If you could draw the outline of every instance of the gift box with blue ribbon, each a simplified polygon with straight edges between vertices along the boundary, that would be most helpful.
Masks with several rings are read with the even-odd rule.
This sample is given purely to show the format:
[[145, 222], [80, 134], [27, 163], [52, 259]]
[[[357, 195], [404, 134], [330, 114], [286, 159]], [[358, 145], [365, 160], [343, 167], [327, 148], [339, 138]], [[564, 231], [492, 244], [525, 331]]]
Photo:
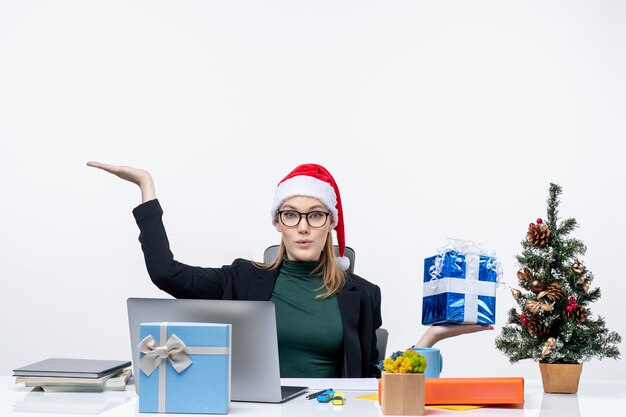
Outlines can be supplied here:
[[424, 270], [422, 324], [426, 325], [439, 324], [495, 324], [496, 290], [497, 283], [501, 274], [497, 259], [472, 242], [462, 241], [456, 241], [447, 247], [440, 249], [439, 254], [425, 259], [424, 264]]
[[139, 412], [146, 413], [181, 413], [228, 414], [230, 406], [230, 380], [231, 324], [165, 322], [161, 323], [140, 323], [140, 341], [138, 348], [140, 352]]

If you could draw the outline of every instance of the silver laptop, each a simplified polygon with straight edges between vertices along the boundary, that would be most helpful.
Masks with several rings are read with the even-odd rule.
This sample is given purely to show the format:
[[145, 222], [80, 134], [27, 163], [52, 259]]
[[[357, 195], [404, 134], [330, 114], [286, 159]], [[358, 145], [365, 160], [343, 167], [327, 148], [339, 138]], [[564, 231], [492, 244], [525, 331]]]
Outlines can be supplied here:
[[236, 401], [280, 403], [306, 392], [309, 387], [281, 387], [279, 365], [275, 313], [274, 304], [269, 301], [250, 301], [171, 299], [129, 298], [127, 302], [134, 374], [137, 392], [139, 392], [139, 354], [138, 350], [140, 323], [147, 322], [193, 322], [224, 323], [232, 325], [231, 376], [231, 400]]

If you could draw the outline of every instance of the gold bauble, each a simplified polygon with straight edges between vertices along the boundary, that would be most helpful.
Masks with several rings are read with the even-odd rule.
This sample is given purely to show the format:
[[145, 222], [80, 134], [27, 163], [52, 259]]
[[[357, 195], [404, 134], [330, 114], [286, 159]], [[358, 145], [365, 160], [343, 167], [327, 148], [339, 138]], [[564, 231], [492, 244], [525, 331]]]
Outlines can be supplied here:
[[549, 337], [551, 338], [548, 338], [546, 343], [550, 346], [554, 346], [556, 343], [556, 339], [553, 337]]
[[511, 292], [514, 298], [518, 300], [521, 298], [521, 294], [522, 294], [520, 290], [513, 288], [511, 288]]
[[583, 286], [583, 289], [585, 293], [588, 293], [590, 285], [588, 281], [585, 281], [582, 286]]

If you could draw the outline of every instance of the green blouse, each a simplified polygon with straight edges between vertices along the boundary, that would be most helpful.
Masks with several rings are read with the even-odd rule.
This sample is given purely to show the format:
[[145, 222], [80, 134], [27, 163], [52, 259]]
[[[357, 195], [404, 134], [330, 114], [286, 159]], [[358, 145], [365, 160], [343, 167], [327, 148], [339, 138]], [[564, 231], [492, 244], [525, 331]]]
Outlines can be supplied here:
[[275, 304], [280, 368], [281, 377], [302, 377], [318, 378], [341, 377], [341, 372], [343, 345], [343, 328], [341, 316], [336, 296], [325, 298], [316, 298], [316, 296], [323, 293], [325, 289], [320, 289], [322, 282], [322, 275], [310, 275], [318, 262], [290, 261], [285, 257], [270, 300]]

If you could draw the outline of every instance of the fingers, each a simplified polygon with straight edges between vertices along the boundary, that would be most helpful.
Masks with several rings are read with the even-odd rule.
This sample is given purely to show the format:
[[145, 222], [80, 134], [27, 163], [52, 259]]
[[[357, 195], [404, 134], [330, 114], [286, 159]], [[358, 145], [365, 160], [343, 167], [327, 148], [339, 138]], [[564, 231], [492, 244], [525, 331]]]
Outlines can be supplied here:
[[94, 161], [89, 161], [85, 164], [88, 166], [98, 168], [109, 172], [113, 172], [115, 171], [117, 167], [113, 166], [115, 165], [106, 164]]
[[479, 331], [480, 330], [485, 330], [491, 328], [493, 328], [494, 327], [490, 325], [474, 324], [460, 324], [459, 327], [464, 327]]
[[495, 328], [494, 327], [490, 325], [485, 325], [476, 324], [472, 325], [458, 325], [458, 327], [456, 327], [452, 333], [457, 335], [473, 333], [479, 332], [487, 330], [492, 330]]
[[436, 335], [440, 340], [446, 338], [488, 330], [492, 330], [495, 328], [491, 325], [469, 324], [460, 324], [458, 325], [451, 325], [431, 326], [431, 330], [432, 334]]
[[135, 178], [136, 174], [133, 169], [129, 167], [112, 165], [98, 162], [94, 161], [90, 161], [86, 163], [88, 166], [100, 169], [116, 176], [120, 178], [134, 183], [138, 183], [138, 179]]
[[125, 166], [120, 166], [102, 163], [93, 161], [89, 161], [86, 165], [100, 169], [115, 175], [121, 178], [132, 181], [132, 178], [137, 170], [133, 168]]
[[470, 331], [470, 333], [478, 332], [488, 330], [493, 330], [494, 328], [493, 326], [489, 325], [474, 325], [476, 326], [472, 326], [472, 328]]

